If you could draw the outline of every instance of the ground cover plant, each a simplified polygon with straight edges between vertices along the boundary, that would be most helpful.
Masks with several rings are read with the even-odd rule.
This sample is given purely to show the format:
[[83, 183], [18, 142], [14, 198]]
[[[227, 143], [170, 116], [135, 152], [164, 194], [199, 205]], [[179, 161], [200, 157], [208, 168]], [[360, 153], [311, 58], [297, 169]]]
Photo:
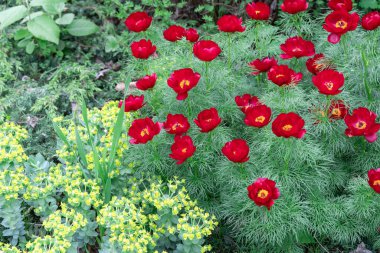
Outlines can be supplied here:
[[[49, 80], [42, 102], [29, 98], [27, 109], [42, 113], [56, 137], [48, 146], [44, 156], [31, 149], [31, 154], [25, 152], [22, 144], [27, 138], [27, 130], [13, 123], [10, 103], [2, 113], [0, 153], [0, 215], [1, 249], [5, 252], [203, 252], [348, 252], [363, 242], [373, 253], [380, 248], [380, 220], [377, 213], [380, 207], [380, 143], [378, 139], [380, 120], [377, 116], [380, 111], [380, 13], [348, 0], [331, 0], [324, 4], [301, 0], [283, 0], [277, 6], [269, 1], [246, 2], [235, 11], [227, 8], [203, 24], [186, 20], [172, 21], [168, 12], [160, 10], [165, 7], [177, 10], [184, 8], [183, 2], [139, 5], [131, 2], [105, 1], [100, 15], [113, 15], [108, 24], [101, 26], [104, 51], [100, 57], [95, 56], [99, 49], [93, 46], [87, 51], [85, 64], [67, 60], [83, 48], [80, 44], [100, 41], [89, 33], [83, 41], [67, 39], [67, 48], [79, 47], [71, 52], [53, 45], [54, 41], [45, 42], [55, 51], [55, 63], [48, 59], [42, 64], [55, 65], [48, 76], [41, 74], [39, 80], [29, 77], [25, 79], [41, 90], [40, 80]], [[21, 60], [3, 62], [2, 83], [4, 98], [15, 96], [8, 83], [18, 83], [14, 74], [21, 70]], [[13, 44], [4, 36], [5, 51], [0, 56], [7, 60]], [[28, 51], [32, 57], [51, 54], [43, 48]], [[41, 14], [61, 17], [71, 13], [61, 13]], [[24, 38], [40, 41], [46, 39], [37, 36]], [[376, 1], [372, 1], [370, 8], [377, 9]], [[309, 9], [324, 5], [321, 11]], [[49, 10], [41, 0], [43, 11]], [[98, 61], [99, 70], [91, 61]], [[201, 5], [199, 12], [209, 8]], [[153, 18], [152, 5], [157, 11]]]

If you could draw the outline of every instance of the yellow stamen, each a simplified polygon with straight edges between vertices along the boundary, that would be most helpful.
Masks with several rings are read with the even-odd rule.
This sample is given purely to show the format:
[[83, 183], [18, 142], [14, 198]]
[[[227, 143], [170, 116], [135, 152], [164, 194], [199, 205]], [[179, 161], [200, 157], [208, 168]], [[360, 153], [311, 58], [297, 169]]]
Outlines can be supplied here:
[[331, 113], [333, 116], [340, 117], [341, 115], [341, 110], [338, 108], [334, 108]]
[[143, 137], [146, 135], [149, 135], [150, 134], [148, 129], [146, 128], [144, 128], [141, 132], [140, 134], [142, 138]]
[[281, 128], [285, 131], [289, 131], [294, 127], [292, 125], [288, 124], [284, 126]]
[[348, 25], [348, 23], [346, 21], [340, 20], [337, 22], [336, 21], [335, 27], [338, 28], [346, 29]]
[[265, 121], [265, 117], [264, 116], [260, 116], [256, 118], [255, 121], [256, 122], [264, 123], [263, 122]]
[[183, 87], [185, 86], [189, 86], [190, 85], [190, 81], [188, 80], [182, 80], [179, 85], [180, 85], [181, 89], [185, 88]]
[[327, 87], [328, 90], [332, 90], [334, 86], [334, 83], [330, 81], [323, 84]]
[[266, 190], [262, 189], [258, 192], [257, 197], [258, 197], [262, 199], [266, 198], [268, 196], [269, 192]]
[[187, 152], [187, 148], [183, 148], [181, 151], [182, 153], [186, 153]]
[[360, 121], [355, 124], [355, 128], [360, 129], [360, 130], [365, 129], [367, 125], [366, 122], [362, 121]]
[[278, 74], [277, 76], [276, 74], [276, 78], [280, 78], [286, 76], [282, 74]]
[[181, 128], [184, 126], [182, 124], [178, 123], [177, 123], [172, 126], [172, 130], [175, 131], [178, 129], [176, 128]]
[[373, 186], [380, 186], [380, 180], [376, 180], [373, 182]]

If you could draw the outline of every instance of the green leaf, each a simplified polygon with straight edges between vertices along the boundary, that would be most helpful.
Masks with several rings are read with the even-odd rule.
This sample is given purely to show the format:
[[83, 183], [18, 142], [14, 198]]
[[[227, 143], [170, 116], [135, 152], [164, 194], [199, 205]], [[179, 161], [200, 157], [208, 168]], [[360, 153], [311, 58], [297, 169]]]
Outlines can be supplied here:
[[378, 1], [376, 0], [361, 0], [359, 4], [360, 7], [364, 9], [378, 9], [376, 8], [380, 7]]
[[75, 15], [72, 13], [69, 13], [65, 14], [61, 17], [56, 19], [55, 22], [60, 25], [69, 25], [73, 20]]
[[32, 7], [35, 7], [42, 6], [44, 0], [32, 0], [29, 5]]
[[0, 12], [0, 30], [1, 30], [10, 25], [25, 17], [27, 14], [27, 9], [24, 5], [20, 5], [18, 6], [12, 7], [3, 11]]
[[23, 38], [25, 39], [20, 40], [17, 45], [17, 46], [22, 48], [27, 46], [28, 44], [31, 40], [30, 38]]
[[37, 17], [27, 23], [28, 30], [32, 33], [34, 37], [51, 42], [52, 42], [58, 45], [59, 41], [60, 30], [58, 26], [55, 23], [53, 19], [46, 15], [42, 15], [42, 16]]
[[64, 10], [65, 6], [65, 0], [42, 0], [42, 8], [47, 12], [53, 14], [59, 14]]
[[67, 27], [69, 34], [73, 35], [74, 36], [86, 36], [97, 32], [98, 30], [98, 26], [92, 22], [88, 20], [82, 19], [76, 19]]
[[14, 39], [16, 40], [20, 40], [26, 38], [30, 36], [32, 36], [30, 32], [26, 29], [22, 29], [24, 28], [17, 30], [14, 35]]
[[68, 140], [59, 127], [52, 119], [52, 118], [48, 113], [48, 116], [50, 119], [52, 123], [53, 128], [55, 132], [61, 140], [62, 141], [70, 148], [71, 148], [71, 146], [69, 142], [68, 141]]
[[26, 49], [26, 53], [31, 54], [32, 54], [35, 48], [35, 45], [33, 41], [31, 41], [27, 44]]
[[117, 40], [114, 36], [107, 36], [107, 39], [105, 45], [105, 52], [107, 53], [115, 51], [119, 48], [119, 44]]
[[83, 142], [78, 131], [77, 125], [75, 125], [75, 129], [76, 141], [79, 157], [80, 157], [82, 162], [85, 168], [86, 167], [87, 167], [88, 162], [87, 164], [86, 154]]
[[104, 187], [104, 196], [105, 200], [104, 200], [106, 204], [110, 201], [111, 197], [111, 180], [112, 179], [108, 178]]
[[[109, 159], [108, 168], [107, 172], [110, 173], [113, 169], [116, 152], [118, 147], [119, 139], [120, 139], [123, 128], [124, 115], [125, 100], [123, 100], [123, 103], [118, 113], [117, 119], [113, 129], [113, 136], [111, 148], [111, 151], [109, 155]], [[129, 81], [131, 80], [127, 80], [127, 83], [131, 82]]]
[[40, 11], [36, 12], [35, 12], [28, 15], [21, 21], [21, 25], [22, 24], [26, 22], [35, 18], [44, 14], [44, 12]]

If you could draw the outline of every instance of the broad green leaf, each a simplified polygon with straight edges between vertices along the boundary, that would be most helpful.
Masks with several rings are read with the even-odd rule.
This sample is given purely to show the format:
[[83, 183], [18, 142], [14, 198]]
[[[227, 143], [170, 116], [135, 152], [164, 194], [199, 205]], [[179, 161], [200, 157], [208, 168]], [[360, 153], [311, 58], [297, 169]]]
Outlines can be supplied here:
[[37, 17], [27, 23], [28, 30], [32, 33], [34, 37], [44, 40], [52, 42], [58, 45], [59, 41], [60, 30], [58, 26], [55, 23], [53, 19], [46, 15], [42, 15], [42, 16]]
[[73, 20], [75, 15], [72, 13], [69, 13], [65, 14], [61, 17], [56, 19], [55, 22], [60, 25], [69, 25]]
[[105, 45], [105, 52], [107, 53], [117, 50], [119, 48], [119, 44], [117, 40], [114, 36], [107, 36], [107, 39]]
[[31, 41], [27, 44], [26, 49], [26, 53], [31, 54], [32, 54], [35, 48], [35, 43], [32, 41]]
[[28, 15], [21, 21], [22, 24], [26, 22], [35, 18], [44, 14], [44, 12], [40, 11], [36, 12], [35, 12]]
[[24, 5], [20, 5], [18, 6], [12, 7], [0, 12], [0, 30], [1, 30], [10, 25], [25, 17], [27, 14], [27, 9]]
[[53, 128], [56, 133], [61, 140], [62, 141], [70, 148], [71, 148], [71, 146], [69, 142], [68, 141], [68, 140], [59, 127], [52, 119], [52, 118], [49, 114], [48, 116], [50, 119], [52, 123]]
[[52, 14], [58, 14], [62, 12], [64, 10], [65, 6], [65, 0], [42, 0], [42, 6], [45, 11]]
[[104, 196], [105, 200], [104, 200], [106, 204], [110, 201], [111, 197], [111, 179], [109, 178], [108, 177], [104, 187]]
[[20, 40], [17, 45], [17, 46], [22, 48], [27, 46], [28, 44], [31, 40], [30, 38], [23, 38], [25, 39]]
[[29, 5], [32, 7], [35, 7], [42, 6], [44, 0], [32, 0]]
[[85, 167], [87, 167], [87, 163], [86, 154], [83, 142], [81, 138], [78, 130], [77, 125], [75, 125], [75, 129], [76, 141], [79, 157], [80, 157], [82, 162]]
[[32, 36], [30, 32], [26, 29], [22, 28], [22, 29], [17, 30], [14, 35], [14, 39], [16, 40], [20, 40], [26, 38], [30, 36]]
[[98, 26], [92, 22], [88, 20], [84, 19], [76, 19], [67, 27], [69, 34], [73, 35], [74, 36], [87, 36], [91, 34], [96, 33], [98, 30]]

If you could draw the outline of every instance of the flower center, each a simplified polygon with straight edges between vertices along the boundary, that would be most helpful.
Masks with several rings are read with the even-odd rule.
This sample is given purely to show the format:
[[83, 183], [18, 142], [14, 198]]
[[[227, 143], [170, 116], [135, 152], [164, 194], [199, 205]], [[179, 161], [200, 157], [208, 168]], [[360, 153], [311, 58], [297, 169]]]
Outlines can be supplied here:
[[282, 74], [278, 74], [277, 73], [276, 78], [280, 78], [286, 76]]
[[335, 27], [337, 28], [346, 29], [348, 25], [348, 23], [346, 21], [340, 20], [337, 22], [336, 21]]
[[266, 198], [268, 196], [269, 192], [266, 190], [262, 189], [258, 192], [257, 197], [258, 197], [262, 199]]
[[332, 90], [334, 86], [334, 83], [330, 81], [323, 84], [327, 87], [328, 90]]
[[356, 123], [355, 126], [356, 128], [362, 130], [360, 129], [365, 129], [367, 125], [366, 122], [362, 121], [360, 121]]
[[255, 12], [256, 15], [260, 14], [260, 12], [261, 11], [257, 10]]
[[142, 138], [143, 137], [146, 135], [149, 135], [150, 134], [148, 128], [144, 128], [141, 132], [140, 134]]
[[256, 118], [255, 121], [256, 122], [264, 123], [263, 122], [265, 121], [265, 117], [264, 116], [260, 116]]
[[380, 180], [376, 180], [373, 182], [373, 186], [380, 186]]
[[182, 128], [183, 126], [183, 125], [179, 123], [175, 123], [172, 127], [172, 130], [175, 131], [178, 129], [176, 128]]
[[187, 152], [187, 148], [183, 148], [181, 151], [182, 153], [186, 153]]
[[281, 128], [285, 131], [289, 131], [294, 127], [292, 125], [288, 124], [284, 126]]
[[182, 80], [179, 85], [180, 85], [181, 89], [185, 88], [183, 87], [185, 86], [189, 86], [190, 85], [190, 81], [188, 80]]
[[301, 52], [303, 51], [299, 48], [297, 47], [293, 49], [292, 52]]
[[341, 115], [341, 110], [338, 108], [334, 108], [332, 111], [332, 115], [338, 117], [342, 116]]

